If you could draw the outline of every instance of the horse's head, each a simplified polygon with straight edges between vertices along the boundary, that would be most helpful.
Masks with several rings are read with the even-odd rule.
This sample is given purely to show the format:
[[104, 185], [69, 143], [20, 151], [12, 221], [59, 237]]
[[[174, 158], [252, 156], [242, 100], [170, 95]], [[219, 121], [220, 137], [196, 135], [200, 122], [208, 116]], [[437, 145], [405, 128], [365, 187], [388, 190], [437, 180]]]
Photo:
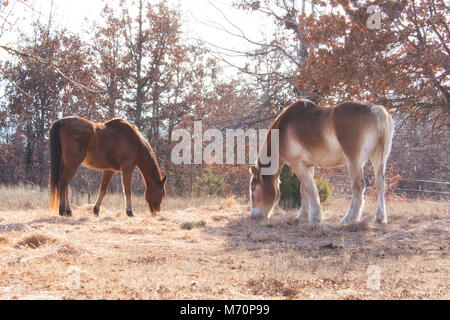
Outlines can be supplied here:
[[163, 197], [166, 195], [166, 190], [165, 185], [167, 180], [167, 176], [164, 176], [162, 179], [153, 183], [151, 188], [147, 187], [145, 194], [145, 198], [149, 205], [150, 210], [153, 215], [161, 210], [161, 205]]
[[261, 175], [259, 169], [255, 166], [250, 166], [249, 172], [251, 176], [250, 181], [251, 217], [257, 217], [264, 216], [267, 218], [269, 217], [275, 205], [278, 201], [280, 197], [280, 192], [278, 178], [274, 178], [273, 176], [265, 176]]

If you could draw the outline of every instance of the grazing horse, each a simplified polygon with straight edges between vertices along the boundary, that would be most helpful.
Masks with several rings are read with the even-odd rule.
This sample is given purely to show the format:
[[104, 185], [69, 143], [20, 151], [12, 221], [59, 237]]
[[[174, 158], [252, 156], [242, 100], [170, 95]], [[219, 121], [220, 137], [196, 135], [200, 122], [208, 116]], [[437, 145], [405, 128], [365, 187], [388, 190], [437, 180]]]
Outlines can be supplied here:
[[131, 184], [133, 171], [137, 165], [146, 185], [145, 199], [148, 203], [152, 213], [160, 211], [162, 199], [165, 195], [166, 176], [162, 177], [155, 155], [150, 145], [139, 132], [137, 128], [121, 119], [113, 119], [103, 124], [99, 124], [79, 117], [65, 117], [54, 122], [51, 127], [50, 132], [51, 166], [50, 175], [50, 210], [56, 210], [59, 206], [59, 215], [72, 216], [68, 196], [68, 186], [80, 165], [90, 168], [103, 170], [98, 199], [93, 209], [96, 216], [99, 214], [100, 206], [112, 178], [115, 172], [121, 171], [123, 188], [126, 200], [126, 212], [129, 217], [133, 216], [131, 204]]
[[251, 175], [250, 182], [251, 216], [269, 216], [280, 197], [279, 182], [279, 176], [283, 165], [287, 164], [301, 181], [300, 191], [302, 198], [302, 204], [297, 219], [309, 219], [309, 223], [320, 223], [322, 219], [322, 211], [320, 205], [318, 191], [314, 181], [314, 167], [335, 167], [347, 164], [352, 191], [352, 200], [350, 208], [347, 214], [341, 221], [344, 225], [359, 220], [362, 212], [365, 183], [363, 176], [363, 167], [370, 157], [375, 171], [375, 183], [377, 190], [377, 196], [376, 223], [387, 223], [384, 194], [385, 184], [385, 173], [387, 160], [391, 147], [394, 129], [393, 119], [384, 107], [367, 103], [346, 102], [333, 107], [325, 108], [316, 106], [312, 101], [302, 100], [287, 107], [272, 123], [267, 134], [265, 144], [270, 153], [271, 147], [271, 133], [272, 129], [278, 129], [279, 141], [279, 165], [275, 174], [261, 175], [261, 167], [268, 167], [261, 162], [261, 151], [255, 165], [250, 167], [249, 171]]

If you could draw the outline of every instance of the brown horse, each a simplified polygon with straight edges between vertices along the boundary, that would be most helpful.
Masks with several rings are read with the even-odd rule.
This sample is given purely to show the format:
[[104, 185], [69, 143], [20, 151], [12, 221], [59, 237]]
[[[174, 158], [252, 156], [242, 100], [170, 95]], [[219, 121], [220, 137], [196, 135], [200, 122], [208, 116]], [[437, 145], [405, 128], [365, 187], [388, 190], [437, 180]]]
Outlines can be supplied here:
[[133, 216], [131, 204], [131, 184], [133, 171], [137, 165], [147, 188], [145, 194], [145, 198], [148, 203], [152, 213], [160, 211], [162, 199], [165, 195], [166, 176], [162, 177], [155, 155], [150, 145], [139, 132], [137, 128], [121, 119], [113, 119], [101, 125], [79, 117], [65, 117], [54, 122], [51, 127], [50, 132], [51, 166], [50, 175], [50, 210], [56, 210], [59, 206], [59, 215], [71, 216], [71, 210], [68, 197], [68, 186], [80, 165], [90, 168], [103, 170], [98, 199], [94, 207], [94, 214], [98, 215], [101, 203], [105, 195], [110, 182], [115, 172], [121, 171], [123, 188], [126, 199], [126, 212], [128, 216]]
[[301, 188], [302, 204], [297, 219], [309, 217], [310, 223], [317, 223], [321, 221], [322, 215], [317, 188], [314, 181], [314, 167], [334, 167], [347, 164], [352, 190], [352, 203], [346, 217], [340, 221], [345, 224], [360, 220], [365, 186], [363, 175], [363, 167], [370, 157], [375, 171], [375, 183], [377, 190], [377, 199], [376, 222], [387, 223], [384, 194], [385, 184], [384, 179], [387, 160], [391, 148], [394, 126], [392, 118], [384, 107], [367, 103], [343, 103], [334, 107], [324, 108], [316, 106], [312, 101], [302, 100], [287, 107], [273, 122], [267, 134], [265, 145], [271, 150], [271, 131], [277, 129], [279, 139], [278, 152], [279, 157], [275, 170], [275, 174], [261, 174], [263, 168], [268, 167], [261, 162], [261, 152], [255, 165], [250, 167], [250, 186], [251, 212], [252, 216], [269, 216], [280, 196], [279, 185], [279, 176], [283, 165], [287, 163], [301, 182]]

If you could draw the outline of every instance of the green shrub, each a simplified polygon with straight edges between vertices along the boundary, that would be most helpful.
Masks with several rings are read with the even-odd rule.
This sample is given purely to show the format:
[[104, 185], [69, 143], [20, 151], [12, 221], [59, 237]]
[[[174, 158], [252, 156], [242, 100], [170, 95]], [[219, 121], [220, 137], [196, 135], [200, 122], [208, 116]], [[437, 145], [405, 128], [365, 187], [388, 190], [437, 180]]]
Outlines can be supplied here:
[[175, 171], [170, 173], [169, 172], [166, 188], [171, 191], [170, 192], [171, 195], [178, 195], [183, 196], [189, 194], [190, 194], [190, 180], [188, 174], [187, 176], [185, 172], [181, 172]]
[[319, 178], [315, 180], [319, 195], [320, 201], [322, 203], [326, 201], [329, 197], [331, 194], [332, 190], [328, 180], [322, 177], [319, 177]]
[[[290, 168], [286, 164], [282, 169], [280, 176], [280, 199], [281, 205], [287, 209], [297, 207], [301, 205], [300, 182], [296, 176], [292, 172]], [[328, 199], [331, 194], [331, 187], [328, 180], [320, 176], [319, 178], [315, 180], [319, 195], [320, 201], [322, 203]]]
[[194, 193], [198, 196], [223, 196], [225, 193], [225, 184], [224, 179], [215, 173], [211, 170], [206, 171], [203, 175], [196, 177], [196, 178], [193, 184], [193, 189]]
[[290, 208], [297, 207], [301, 204], [300, 182], [296, 176], [292, 172], [290, 168], [286, 164], [282, 169], [280, 176], [280, 201], [282, 206], [286, 208]]

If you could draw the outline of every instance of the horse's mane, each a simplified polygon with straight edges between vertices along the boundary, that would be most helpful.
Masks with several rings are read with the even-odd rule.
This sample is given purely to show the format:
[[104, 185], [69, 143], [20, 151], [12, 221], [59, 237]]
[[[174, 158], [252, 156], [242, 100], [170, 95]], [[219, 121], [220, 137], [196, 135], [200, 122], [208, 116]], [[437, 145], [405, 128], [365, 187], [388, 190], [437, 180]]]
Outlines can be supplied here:
[[143, 153], [143, 157], [147, 160], [150, 165], [150, 168], [154, 179], [161, 181], [162, 175], [161, 177], [161, 172], [153, 150], [149, 143], [140, 132], [138, 128], [135, 126], [120, 118], [115, 118], [106, 122], [105, 125], [114, 126], [120, 126], [125, 125], [130, 128], [137, 138], [140, 143], [141, 147], [141, 152]]
[[[267, 145], [268, 151], [269, 153], [271, 149], [271, 133], [272, 129], [280, 129], [280, 123], [288, 116], [287, 114], [291, 112], [296, 108], [318, 108], [318, 106], [313, 102], [307, 99], [302, 99], [298, 101], [294, 103], [293, 103], [280, 112], [280, 113], [272, 122], [266, 135], [266, 141]], [[264, 165], [259, 161], [259, 157], [258, 156], [257, 165], [258, 168], [263, 167], [269, 166], [268, 164]]]
[[153, 168], [152, 172], [153, 178], [155, 178], [159, 181], [161, 181], [162, 177], [160, 169], [153, 150], [150, 144], [143, 136], [140, 132], [138, 128], [132, 125], [130, 125], [131, 128], [138, 138], [140, 142], [141, 146], [141, 150], [143, 154], [143, 156], [149, 163], [151, 168]]

